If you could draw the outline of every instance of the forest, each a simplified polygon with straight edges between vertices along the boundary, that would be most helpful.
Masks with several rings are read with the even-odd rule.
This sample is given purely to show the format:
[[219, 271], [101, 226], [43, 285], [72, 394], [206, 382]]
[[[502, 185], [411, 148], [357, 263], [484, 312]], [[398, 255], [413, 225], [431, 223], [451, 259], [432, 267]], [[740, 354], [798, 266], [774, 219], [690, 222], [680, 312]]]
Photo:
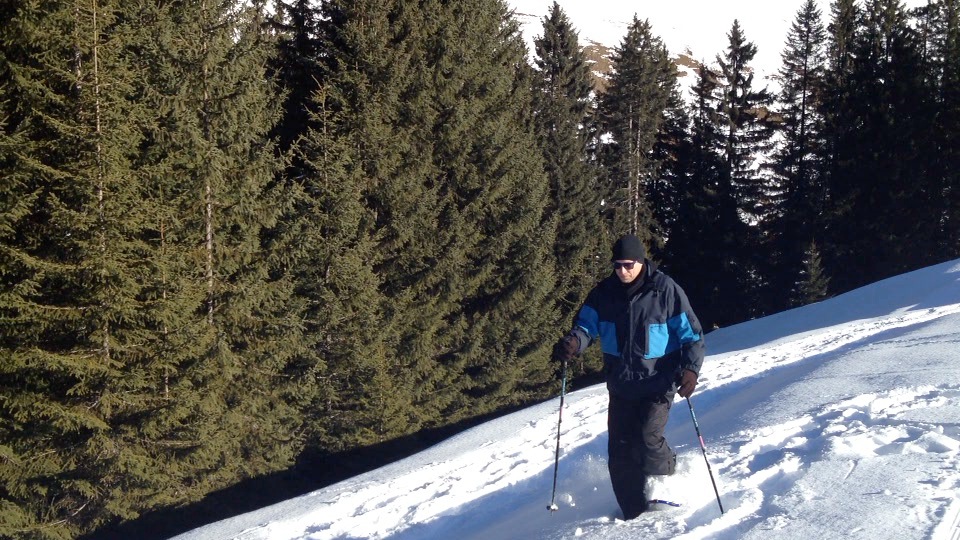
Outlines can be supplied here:
[[[758, 84], [751, 63], [758, 50], [731, 13], [726, 48], [695, 69], [695, 81], [682, 89], [674, 56], [640, 12], [612, 52], [601, 90], [571, 19], [554, 3], [530, 52], [504, 0], [224, 0], [31, 2], [7, 0], [0, 4], [0, 226], [0, 539], [71, 539], [161, 509], [182, 506], [242, 481], [284, 470], [306, 453], [331, 456], [497, 413], [554, 396], [561, 385], [549, 352], [596, 281], [610, 272], [610, 243], [623, 232], [640, 235], [650, 256], [685, 289], [705, 328], [723, 327], [820, 300], [907, 271], [960, 257], [960, 0], [935, 0], [909, 11], [897, 0], [834, 0], [823, 14], [813, 0], [800, 0], [782, 50], [776, 91]], [[585, 381], [602, 368], [597, 350], [573, 367]]]

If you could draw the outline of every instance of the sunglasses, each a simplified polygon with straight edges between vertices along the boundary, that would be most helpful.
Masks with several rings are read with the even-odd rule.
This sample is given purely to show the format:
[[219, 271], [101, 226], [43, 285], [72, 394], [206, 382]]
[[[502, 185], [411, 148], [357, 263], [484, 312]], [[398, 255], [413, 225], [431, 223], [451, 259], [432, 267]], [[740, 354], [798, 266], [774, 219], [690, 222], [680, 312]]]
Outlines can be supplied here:
[[624, 263], [617, 262], [613, 262], [613, 266], [615, 270], [623, 269], [627, 271], [631, 271], [637, 263], [633, 261], [629, 262], [622, 262]]

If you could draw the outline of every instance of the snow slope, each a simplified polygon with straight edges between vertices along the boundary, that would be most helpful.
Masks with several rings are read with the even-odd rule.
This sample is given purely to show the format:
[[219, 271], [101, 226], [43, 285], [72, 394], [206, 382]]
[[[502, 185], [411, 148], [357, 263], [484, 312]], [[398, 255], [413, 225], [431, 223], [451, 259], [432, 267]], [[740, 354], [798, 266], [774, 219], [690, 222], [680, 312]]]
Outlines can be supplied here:
[[412, 457], [303, 496], [179, 535], [179, 540], [340, 539], [381, 538], [404, 539], [587, 539], [668, 538], [729, 540], [759, 538], [794, 539], [866, 538], [958, 540], [960, 531], [960, 260], [895, 277], [826, 301], [709, 333], [701, 383], [692, 399], [725, 510], [721, 515], [685, 401], [675, 402], [666, 434], [679, 453], [678, 474], [651, 483], [652, 496], [684, 502], [682, 508], [657, 510], [628, 522], [622, 521], [606, 473], [606, 391], [601, 385], [568, 393], [560, 433], [562, 449], [556, 512], [547, 511], [551, 496], [559, 398], [476, 427]]

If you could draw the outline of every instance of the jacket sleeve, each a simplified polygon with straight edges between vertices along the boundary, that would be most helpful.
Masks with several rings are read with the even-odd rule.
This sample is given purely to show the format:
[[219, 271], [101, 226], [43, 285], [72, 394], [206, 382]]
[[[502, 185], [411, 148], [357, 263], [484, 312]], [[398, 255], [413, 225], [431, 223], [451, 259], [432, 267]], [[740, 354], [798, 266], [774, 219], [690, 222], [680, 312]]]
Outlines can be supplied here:
[[690, 304], [685, 292], [679, 285], [674, 284], [674, 304], [678, 315], [673, 319], [677, 322], [671, 330], [681, 346], [680, 368], [691, 370], [699, 375], [705, 354], [705, 342], [701, 325]]
[[600, 336], [599, 327], [599, 314], [596, 304], [598, 293], [597, 288], [594, 288], [588, 295], [581, 307], [575, 319], [573, 327], [570, 333], [578, 337], [580, 345], [577, 354], [582, 354], [587, 347]]

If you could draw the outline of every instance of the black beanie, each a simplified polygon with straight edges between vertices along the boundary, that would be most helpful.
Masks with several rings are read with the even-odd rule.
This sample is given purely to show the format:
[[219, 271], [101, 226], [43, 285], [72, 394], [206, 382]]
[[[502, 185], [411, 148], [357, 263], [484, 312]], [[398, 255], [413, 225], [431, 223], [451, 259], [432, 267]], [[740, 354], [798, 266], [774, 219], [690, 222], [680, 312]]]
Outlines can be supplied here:
[[632, 234], [628, 234], [623, 236], [614, 243], [612, 251], [613, 255], [611, 260], [623, 260], [644, 261], [645, 257], [645, 249], [638, 237]]

